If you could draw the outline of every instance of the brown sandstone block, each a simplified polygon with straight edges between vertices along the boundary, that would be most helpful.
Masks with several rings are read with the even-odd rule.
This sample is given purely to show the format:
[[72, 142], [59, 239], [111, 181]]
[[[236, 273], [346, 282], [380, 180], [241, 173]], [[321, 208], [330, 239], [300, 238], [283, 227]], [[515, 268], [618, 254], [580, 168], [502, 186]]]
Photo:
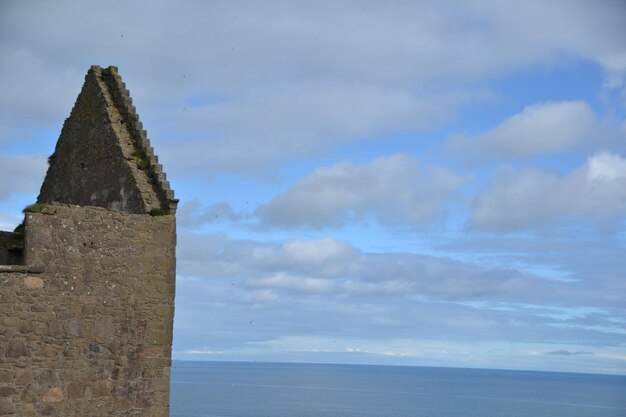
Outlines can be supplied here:
[[14, 387], [10, 386], [4, 386], [0, 387], [0, 398], [4, 398], [9, 397], [13, 395], [17, 394], [17, 390]]
[[106, 343], [115, 338], [116, 327], [112, 320], [106, 318], [102, 318], [97, 320], [95, 324], [94, 335], [96, 340], [101, 343]]
[[162, 331], [152, 331], [147, 335], [146, 340], [148, 342], [157, 345], [169, 345], [171, 342], [171, 336], [168, 332]]
[[45, 344], [40, 347], [37, 352], [37, 356], [38, 356], [42, 358], [53, 358], [58, 357], [61, 351], [61, 347], [59, 346], [52, 345], [48, 344]]
[[14, 375], [14, 371], [9, 369], [0, 369], [0, 383], [10, 383], [13, 379]]
[[76, 382], [71, 382], [68, 386], [67, 391], [68, 397], [69, 399], [73, 399], [82, 398], [84, 394], [85, 388], [85, 387], [84, 383], [75, 381]]
[[166, 305], [159, 305], [154, 307], [153, 309], [154, 317], [158, 317], [160, 319], [166, 318], [172, 315], [173, 313], [173, 306], [165, 304]]
[[47, 312], [51, 312], [52, 310], [50, 305], [44, 304], [39, 304], [35, 303], [37, 304], [33, 304], [30, 309], [31, 311], [36, 313]]
[[154, 368], [150, 369], [145, 369], [142, 374], [142, 377], [147, 378], [151, 378], [162, 377], [163, 375], [162, 369], [157, 368]]
[[20, 386], [24, 386], [29, 384], [33, 382], [34, 380], [34, 374], [32, 370], [31, 369], [27, 369], [19, 373], [15, 382], [16, 385]]
[[94, 398], [102, 397], [106, 397], [110, 395], [111, 391], [111, 385], [109, 381], [99, 381], [95, 383], [90, 385], [91, 393]]
[[35, 324], [31, 321], [24, 321], [22, 320], [19, 325], [18, 329], [20, 333], [26, 334], [30, 334], [33, 333]]
[[47, 320], [46, 325], [46, 334], [49, 336], [60, 336], [62, 331], [59, 323], [58, 320], [54, 319], [51, 319]]
[[163, 349], [159, 346], [146, 346], [139, 349], [138, 353], [138, 357], [142, 358], [145, 357], [159, 357], [163, 356]]
[[14, 414], [16, 410], [14, 404], [9, 400], [4, 398], [0, 398], [0, 415], [5, 415]]
[[54, 387], [47, 390], [42, 399], [43, 403], [55, 403], [63, 401], [64, 396], [61, 387]]
[[173, 286], [169, 283], [164, 281], [157, 283], [156, 290], [159, 294], [167, 294], [167, 295], [171, 294], [173, 290]]
[[0, 302], [5, 303], [15, 303], [17, 299], [16, 294], [12, 292], [3, 292], [1, 295]]
[[26, 389], [21, 392], [19, 403], [23, 404], [34, 403], [38, 402], [39, 399], [37, 395], [34, 390]]
[[163, 393], [168, 391], [169, 389], [169, 379], [167, 378], [162, 377], [158, 378], [155, 378], [151, 379], [149, 383], [150, 389], [152, 392], [156, 392]]
[[168, 417], [169, 415], [169, 407], [155, 407], [146, 411], [145, 417]]
[[13, 358], [19, 358], [23, 356], [28, 356], [28, 351], [26, 345], [23, 341], [13, 340], [8, 343], [6, 350], [6, 357]]
[[1, 325], [5, 327], [16, 327], [19, 325], [20, 321], [18, 318], [14, 317], [4, 317], [0, 322]]
[[21, 411], [21, 417], [36, 417], [37, 415], [36, 409], [34, 404], [21, 404], [21, 408], [20, 413]]
[[91, 316], [96, 314], [97, 310], [96, 306], [94, 305], [82, 305], [82, 314], [85, 316]]
[[59, 377], [57, 373], [50, 370], [43, 370], [45, 371], [40, 371], [37, 379], [40, 385], [48, 388], [57, 387], [60, 385], [60, 381]]

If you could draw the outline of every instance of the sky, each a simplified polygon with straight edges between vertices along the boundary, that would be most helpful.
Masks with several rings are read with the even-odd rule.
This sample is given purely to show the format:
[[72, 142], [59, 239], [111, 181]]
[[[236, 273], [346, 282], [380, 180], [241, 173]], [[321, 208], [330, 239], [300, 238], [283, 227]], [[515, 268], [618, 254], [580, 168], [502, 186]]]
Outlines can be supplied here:
[[319, 362], [494, 368], [626, 374], [626, 4], [621, 1], [324, 1], [12, 1], [0, 1], [0, 230], [11, 230], [22, 221], [21, 209], [35, 200], [64, 121], [69, 114], [90, 65], [117, 66], [174, 190], [179, 198], [176, 307], [173, 358], [189, 360]]

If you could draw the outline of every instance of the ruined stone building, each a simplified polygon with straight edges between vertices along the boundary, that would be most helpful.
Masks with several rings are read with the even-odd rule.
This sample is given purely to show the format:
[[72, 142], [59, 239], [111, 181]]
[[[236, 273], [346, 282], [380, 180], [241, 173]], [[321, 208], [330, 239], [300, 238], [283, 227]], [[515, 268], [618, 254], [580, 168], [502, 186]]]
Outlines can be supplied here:
[[36, 204], [25, 209], [25, 221], [14, 233], [0, 232], [0, 416], [139, 416], [162, 417], [169, 415], [169, 380], [174, 306], [176, 229], [175, 216], [177, 201], [139, 120], [128, 93], [115, 67], [103, 68], [92, 66], [75, 105], [64, 125]]

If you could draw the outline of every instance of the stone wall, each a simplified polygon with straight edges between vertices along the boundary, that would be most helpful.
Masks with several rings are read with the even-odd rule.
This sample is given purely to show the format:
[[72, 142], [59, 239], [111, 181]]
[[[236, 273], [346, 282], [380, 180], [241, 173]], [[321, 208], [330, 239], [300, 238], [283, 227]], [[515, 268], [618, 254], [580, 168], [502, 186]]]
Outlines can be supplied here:
[[0, 415], [29, 416], [139, 416], [164, 417], [169, 415], [169, 380], [174, 304], [175, 256], [175, 218], [171, 215], [153, 217], [145, 214], [127, 214], [99, 208], [53, 204], [45, 207], [41, 213], [27, 213], [25, 232], [25, 266], [0, 269]]

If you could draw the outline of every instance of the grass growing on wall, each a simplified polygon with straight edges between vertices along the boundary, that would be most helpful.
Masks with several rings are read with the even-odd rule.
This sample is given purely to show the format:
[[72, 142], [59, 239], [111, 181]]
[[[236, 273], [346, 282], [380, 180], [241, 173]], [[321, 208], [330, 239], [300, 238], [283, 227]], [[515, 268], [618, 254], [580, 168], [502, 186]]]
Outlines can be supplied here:
[[24, 213], [41, 213], [45, 206], [44, 204], [36, 203], [34, 204], [32, 204], [26, 207], [21, 211]]

